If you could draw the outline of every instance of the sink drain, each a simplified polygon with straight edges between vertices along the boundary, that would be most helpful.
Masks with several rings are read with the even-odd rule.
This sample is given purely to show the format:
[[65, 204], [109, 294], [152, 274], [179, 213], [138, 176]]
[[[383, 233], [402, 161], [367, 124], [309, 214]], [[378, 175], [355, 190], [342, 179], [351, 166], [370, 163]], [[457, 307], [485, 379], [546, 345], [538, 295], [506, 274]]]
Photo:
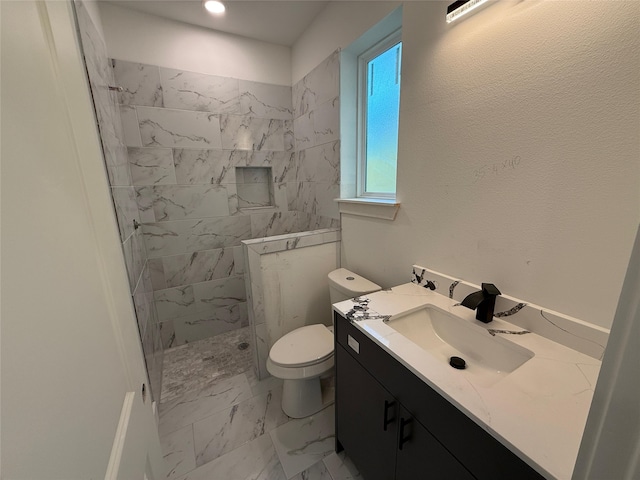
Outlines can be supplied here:
[[455, 356], [451, 356], [453, 357], [450, 357], [450, 362], [449, 362], [452, 367], [456, 369], [464, 369], [466, 368], [466, 364], [465, 360], [460, 357]]
[[249, 343], [245, 342], [241, 342], [243, 343], [238, 344], [238, 347], [237, 345], [238, 350], [245, 350], [249, 347]]

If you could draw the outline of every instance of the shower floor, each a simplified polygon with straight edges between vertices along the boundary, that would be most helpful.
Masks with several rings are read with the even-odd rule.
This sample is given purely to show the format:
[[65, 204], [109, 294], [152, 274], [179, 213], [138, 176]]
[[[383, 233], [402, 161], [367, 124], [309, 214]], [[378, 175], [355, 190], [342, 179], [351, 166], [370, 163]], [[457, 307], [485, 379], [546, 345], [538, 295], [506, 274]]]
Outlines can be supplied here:
[[252, 364], [249, 327], [244, 327], [239, 329], [214, 336], [206, 339], [165, 350], [164, 355], [161, 403], [169, 402], [179, 397], [188, 396], [201, 391], [221, 380], [229, 378], [252, 369]]

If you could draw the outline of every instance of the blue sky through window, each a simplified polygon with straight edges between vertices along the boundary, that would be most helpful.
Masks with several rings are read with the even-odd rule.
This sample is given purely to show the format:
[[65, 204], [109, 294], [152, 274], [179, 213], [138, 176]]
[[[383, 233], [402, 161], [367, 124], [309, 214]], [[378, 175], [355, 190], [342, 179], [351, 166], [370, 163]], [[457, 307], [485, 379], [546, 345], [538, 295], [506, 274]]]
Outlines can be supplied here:
[[387, 193], [395, 194], [399, 118], [401, 42], [371, 60], [367, 64], [367, 96], [366, 143], [366, 192]]

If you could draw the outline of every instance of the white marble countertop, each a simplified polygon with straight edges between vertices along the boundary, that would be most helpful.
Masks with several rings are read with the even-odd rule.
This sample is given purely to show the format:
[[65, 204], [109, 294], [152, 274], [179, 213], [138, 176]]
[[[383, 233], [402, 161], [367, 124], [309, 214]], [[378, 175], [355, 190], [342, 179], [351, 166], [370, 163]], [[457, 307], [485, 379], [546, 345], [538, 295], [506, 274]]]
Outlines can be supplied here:
[[[598, 360], [533, 333], [522, 335], [499, 335], [534, 352], [535, 356], [520, 367], [491, 386], [480, 386], [466, 375], [464, 370], [455, 370], [429, 354], [385, 323], [382, 318], [353, 321], [354, 325], [527, 463], [547, 478], [570, 479], [572, 474], [601, 364]], [[514, 330], [523, 329], [497, 318], [487, 325], [475, 320], [475, 312], [460, 305], [456, 301], [412, 283], [367, 295], [370, 315], [396, 315], [427, 304], [432, 304], [484, 328]], [[352, 299], [334, 304], [334, 310], [346, 317], [356, 304]]]

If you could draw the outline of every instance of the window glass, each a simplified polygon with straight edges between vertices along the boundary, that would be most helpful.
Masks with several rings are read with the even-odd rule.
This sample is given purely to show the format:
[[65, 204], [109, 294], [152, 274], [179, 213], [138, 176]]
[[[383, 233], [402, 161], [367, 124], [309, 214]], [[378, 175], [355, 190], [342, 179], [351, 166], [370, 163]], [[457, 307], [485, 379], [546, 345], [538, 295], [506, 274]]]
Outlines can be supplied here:
[[401, 50], [402, 46], [401, 42], [397, 42], [366, 62], [366, 91], [362, 91], [366, 114], [365, 119], [364, 150], [364, 187], [361, 192], [365, 195], [378, 194], [394, 195], [396, 190], [396, 175], [400, 95]]

